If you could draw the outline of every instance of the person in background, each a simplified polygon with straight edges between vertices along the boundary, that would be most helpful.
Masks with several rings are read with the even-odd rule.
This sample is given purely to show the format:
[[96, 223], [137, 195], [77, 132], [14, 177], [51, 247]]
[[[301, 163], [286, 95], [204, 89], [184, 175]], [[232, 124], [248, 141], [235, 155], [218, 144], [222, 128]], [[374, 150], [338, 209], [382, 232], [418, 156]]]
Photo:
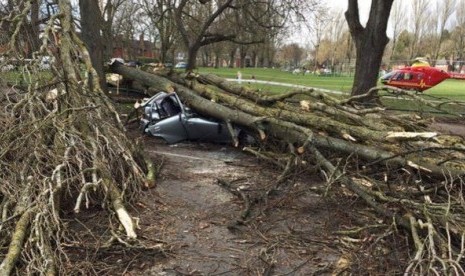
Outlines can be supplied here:
[[242, 80], [242, 75], [240, 71], [238, 71], [236, 77], [238, 81], [239, 84], [241, 84]]

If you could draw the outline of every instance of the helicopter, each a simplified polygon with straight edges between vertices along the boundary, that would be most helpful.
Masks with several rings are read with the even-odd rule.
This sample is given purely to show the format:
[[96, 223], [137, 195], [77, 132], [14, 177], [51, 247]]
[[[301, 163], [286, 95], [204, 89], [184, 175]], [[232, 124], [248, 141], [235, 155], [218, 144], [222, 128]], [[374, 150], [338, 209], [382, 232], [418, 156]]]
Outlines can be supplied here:
[[427, 63], [418, 64], [392, 71], [386, 74], [380, 78], [380, 82], [385, 85], [393, 86], [399, 88], [407, 90], [412, 90], [418, 92], [422, 92], [435, 86], [443, 81], [447, 79], [458, 79], [465, 80], [465, 74], [461, 74], [452, 72], [447, 72], [438, 68], [432, 67]]

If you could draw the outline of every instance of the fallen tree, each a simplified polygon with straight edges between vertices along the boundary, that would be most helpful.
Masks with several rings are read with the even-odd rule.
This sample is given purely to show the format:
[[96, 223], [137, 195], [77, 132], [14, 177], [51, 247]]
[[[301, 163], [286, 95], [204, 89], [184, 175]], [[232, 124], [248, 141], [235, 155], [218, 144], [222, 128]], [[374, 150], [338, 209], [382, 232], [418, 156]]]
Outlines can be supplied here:
[[[270, 96], [229, 83], [213, 75], [194, 75], [180, 76], [172, 73], [155, 75], [115, 63], [111, 67], [111, 71], [138, 82], [153, 91], [176, 92], [188, 106], [200, 113], [242, 126], [254, 131], [261, 141], [260, 149], [246, 149], [258, 156], [275, 164], [284, 162], [276, 158], [277, 154], [287, 150], [290, 157], [279, 167], [288, 172], [300, 166], [316, 166], [324, 172], [329, 187], [335, 187], [334, 183], [339, 183], [339, 189], [350, 190], [349, 194], [359, 196], [379, 216], [385, 221], [392, 221], [392, 225], [407, 230], [413, 242], [411, 262], [404, 268], [406, 273], [451, 273], [464, 274], [465, 226], [463, 187], [465, 143], [463, 137], [432, 132], [428, 128], [431, 118], [387, 112], [382, 106], [366, 108], [355, 105], [363, 97], [380, 97], [378, 91], [383, 90], [395, 95], [409, 97], [415, 104], [419, 97], [409, 92], [389, 87], [374, 88], [364, 95], [342, 100], [311, 89], [293, 91], [277, 96]], [[430, 104], [433, 108], [442, 108], [442, 105]]]

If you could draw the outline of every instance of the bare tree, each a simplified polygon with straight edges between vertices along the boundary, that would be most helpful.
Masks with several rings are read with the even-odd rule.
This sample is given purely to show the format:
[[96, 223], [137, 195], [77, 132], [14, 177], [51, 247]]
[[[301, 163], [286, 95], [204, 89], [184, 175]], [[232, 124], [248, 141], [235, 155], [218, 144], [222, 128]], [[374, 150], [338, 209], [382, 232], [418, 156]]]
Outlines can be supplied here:
[[135, 59], [140, 53], [135, 52], [135, 39], [139, 34], [139, 38], [144, 35], [140, 31], [140, 22], [138, 22], [138, 17], [141, 10], [139, 5], [135, 3], [131, 2], [124, 2], [117, 11], [115, 15], [114, 22], [113, 33], [118, 36], [118, 42], [123, 51], [123, 55], [127, 58], [131, 59]]
[[401, 32], [406, 29], [407, 20], [405, 6], [402, 1], [395, 1], [393, 7], [391, 14], [390, 21], [392, 28], [392, 35], [393, 35], [392, 39], [391, 52], [389, 58], [390, 59], [392, 59], [395, 54], [398, 38]]
[[311, 19], [311, 31], [313, 39], [311, 42], [315, 50], [314, 53], [314, 66], [315, 66], [314, 70], [318, 69], [319, 65], [318, 64], [318, 60], [319, 52], [321, 41], [324, 35], [328, 22], [330, 22], [330, 18], [327, 7], [318, 7], [313, 13]]
[[[21, 91], [13, 87], [2, 86], [0, 96], [0, 119], [1, 123], [0, 156], [1, 171], [0, 180], [0, 206], [1, 210], [0, 237], [1, 254], [0, 275], [67, 275], [79, 273], [86, 275], [96, 273], [95, 269], [81, 267], [79, 272], [70, 270], [77, 269], [69, 263], [75, 261], [66, 249], [65, 243], [94, 247], [93, 253], [106, 241], [119, 235], [118, 240], [137, 238], [135, 226], [124, 204], [139, 193], [144, 181], [144, 173], [139, 149], [126, 136], [123, 125], [112, 103], [101, 92], [96, 73], [89, 58], [89, 54], [75, 29], [70, 0], [58, 0], [55, 5], [56, 13], [45, 22], [40, 53], [54, 56], [56, 61], [51, 68], [51, 74], [39, 78], [31, 75], [39, 75], [37, 57], [31, 61], [23, 72], [23, 78], [29, 77], [26, 90]], [[98, 204], [108, 210], [107, 219], [99, 222], [108, 226], [106, 234], [94, 232], [91, 237], [100, 237], [92, 241], [71, 233], [63, 218], [63, 214], [79, 213], [86, 206]], [[28, 19], [31, 1], [14, 1], [19, 4], [12, 10], [11, 17], [16, 19], [11, 26], [14, 31], [10, 39], [13, 45]], [[120, 235], [116, 229], [110, 230], [115, 223], [122, 225], [124, 234]], [[88, 81], [82, 79], [82, 75], [89, 76]], [[11, 48], [19, 54], [19, 49]]]
[[[180, 0], [175, 9], [175, 18], [176, 24], [181, 36], [181, 39], [188, 53], [187, 70], [191, 70], [195, 67], [198, 50], [202, 47], [206, 45], [223, 41], [232, 41], [238, 44], [243, 45], [265, 42], [266, 36], [262, 36], [265, 32], [258, 30], [267, 30], [267, 32], [274, 34], [280, 29], [284, 28], [287, 21], [292, 13], [296, 14], [310, 6], [314, 6], [314, 1], [292, 0], [279, 1], [275, 0], [257, 1], [234, 0], [214, 1], [208, 1]], [[233, 28], [224, 27], [229, 25]]]
[[114, 37], [112, 28], [115, 15], [118, 8], [127, 0], [109, 0], [105, 1], [83, 0], [79, 0], [81, 33], [82, 38], [89, 51], [93, 66], [98, 74], [101, 88], [106, 91], [106, 81], [103, 67], [104, 65], [104, 61], [112, 57], [113, 51], [113, 45]]
[[389, 18], [393, 0], [372, 0], [369, 18], [365, 28], [360, 22], [358, 0], [348, 0], [348, 9], [345, 14], [351, 34], [355, 42], [357, 55], [356, 66], [352, 95], [357, 95], [365, 93], [371, 88], [376, 86], [379, 71], [385, 47], [389, 40], [386, 34], [387, 24]]
[[432, 18], [436, 19], [431, 22], [436, 22], [436, 26], [433, 26], [432, 30], [434, 30], [435, 34], [433, 38], [431, 58], [432, 65], [434, 66], [436, 62], [439, 57], [440, 50], [443, 43], [445, 39], [445, 35], [446, 25], [454, 11], [455, 10], [456, 2], [455, 0], [442, 0], [436, 2], [436, 7], [435, 12], [432, 13]]
[[173, 61], [174, 57], [169, 57], [170, 50], [174, 47], [175, 43], [178, 39], [179, 35], [176, 29], [176, 25], [174, 21], [174, 14], [175, 0], [139, 0], [141, 7], [148, 18], [150, 23], [157, 29], [160, 43], [160, 61], [164, 63], [170, 60]]
[[330, 53], [329, 57], [331, 64], [331, 68], [334, 69], [336, 61], [337, 50], [341, 47], [341, 39], [345, 31], [347, 31], [346, 24], [344, 19], [343, 12], [338, 11], [331, 12], [332, 17], [328, 25], [327, 30], [327, 36], [331, 42]]
[[105, 60], [111, 58], [113, 53], [114, 37], [113, 27], [115, 18], [117, 12], [120, 8], [127, 0], [100, 0], [100, 8], [102, 16], [102, 25], [101, 34], [103, 38], [104, 50], [103, 56]]
[[419, 43], [425, 32], [428, 28], [426, 23], [428, 18], [424, 15], [428, 14], [429, 3], [429, 1], [425, 0], [415, 0], [411, 2], [412, 4], [412, 13], [413, 11], [412, 18], [411, 26], [412, 34], [412, 40], [410, 45], [409, 54], [410, 59], [411, 59], [418, 55]]
[[[174, 15], [176, 24], [181, 36], [181, 39], [188, 52], [187, 70], [191, 70], [195, 68], [198, 51], [202, 46], [226, 40], [230, 40], [234, 38], [234, 34], [226, 34], [208, 32], [211, 26], [225, 10], [231, 7], [233, 0], [227, 0], [214, 7], [211, 1], [205, 1], [200, 3], [200, 5], [195, 3], [189, 3], [189, 0], [181, 0], [179, 4], [175, 9]], [[195, 23], [191, 21], [195, 19]]]
[[275, 61], [274, 59], [277, 49], [275, 41], [276, 41], [276, 36], [273, 36], [265, 38], [265, 42], [261, 45], [263, 45], [259, 54], [258, 61], [258, 66], [270, 67], [275, 65]]
[[282, 52], [282, 56], [285, 62], [290, 64], [290, 65], [294, 67], [298, 67], [299, 66], [302, 59], [304, 53], [304, 49], [296, 43], [292, 43], [292, 44], [285, 45], [281, 50]]
[[454, 43], [455, 53], [456, 51], [456, 56], [460, 61], [459, 67], [459, 71], [461, 71], [464, 64], [463, 60], [465, 57], [465, 0], [459, 0], [457, 4], [456, 15], [456, 27], [452, 35]]

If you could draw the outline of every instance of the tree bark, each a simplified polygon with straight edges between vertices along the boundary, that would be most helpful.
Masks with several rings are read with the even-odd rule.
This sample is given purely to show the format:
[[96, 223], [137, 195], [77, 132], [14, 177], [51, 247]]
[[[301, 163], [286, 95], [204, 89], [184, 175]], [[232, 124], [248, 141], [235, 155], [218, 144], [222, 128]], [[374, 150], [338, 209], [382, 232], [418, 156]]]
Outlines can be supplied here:
[[8, 252], [0, 265], [0, 275], [10, 275], [20, 255], [24, 243], [26, 238], [26, 234], [29, 230], [29, 226], [34, 215], [38, 208], [30, 208], [21, 215], [19, 220], [16, 224], [15, 230], [13, 233], [11, 241], [8, 250]]
[[33, 1], [31, 4], [31, 20], [30, 25], [31, 23], [30, 30], [29, 40], [31, 47], [31, 53], [38, 51], [40, 46], [39, 33], [40, 33], [39, 24], [39, 9], [40, 9], [39, 5], [39, 1]]
[[389, 41], [386, 33], [387, 25], [393, 0], [372, 0], [369, 18], [365, 28], [360, 22], [358, 0], [348, 0], [349, 4], [345, 16], [348, 23], [351, 35], [355, 41], [357, 58], [356, 59], [356, 65], [352, 95], [357, 95], [364, 94], [372, 88], [376, 86], [380, 67], [385, 47]]
[[234, 68], [235, 66], [235, 57], [236, 49], [234, 49], [230, 51], [229, 54], [229, 63], [228, 67], [230, 68]]
[[200, 48], [200, 46], [194, 45], [189, 47], [188, 51], [187, 64], [186, 71], [191, 71], [195, 69], [196, 68], [197, 58], [198, 52]]
[[[81, 15], [81, 19], [82, 39], [86, 45], [90, 55], [92, 65], [96, 71], [99, 78], [99, 85], [102, 90], [107, 91], [105, 75], [103, 65], [104, 67], [104, 54], [103, 39], [101, 33], [103, 25], [103, 19], [97, 1], [89, 0], [79, 0], [79, 3]], [[92, 82], [91, 87], [92, 89]]]

